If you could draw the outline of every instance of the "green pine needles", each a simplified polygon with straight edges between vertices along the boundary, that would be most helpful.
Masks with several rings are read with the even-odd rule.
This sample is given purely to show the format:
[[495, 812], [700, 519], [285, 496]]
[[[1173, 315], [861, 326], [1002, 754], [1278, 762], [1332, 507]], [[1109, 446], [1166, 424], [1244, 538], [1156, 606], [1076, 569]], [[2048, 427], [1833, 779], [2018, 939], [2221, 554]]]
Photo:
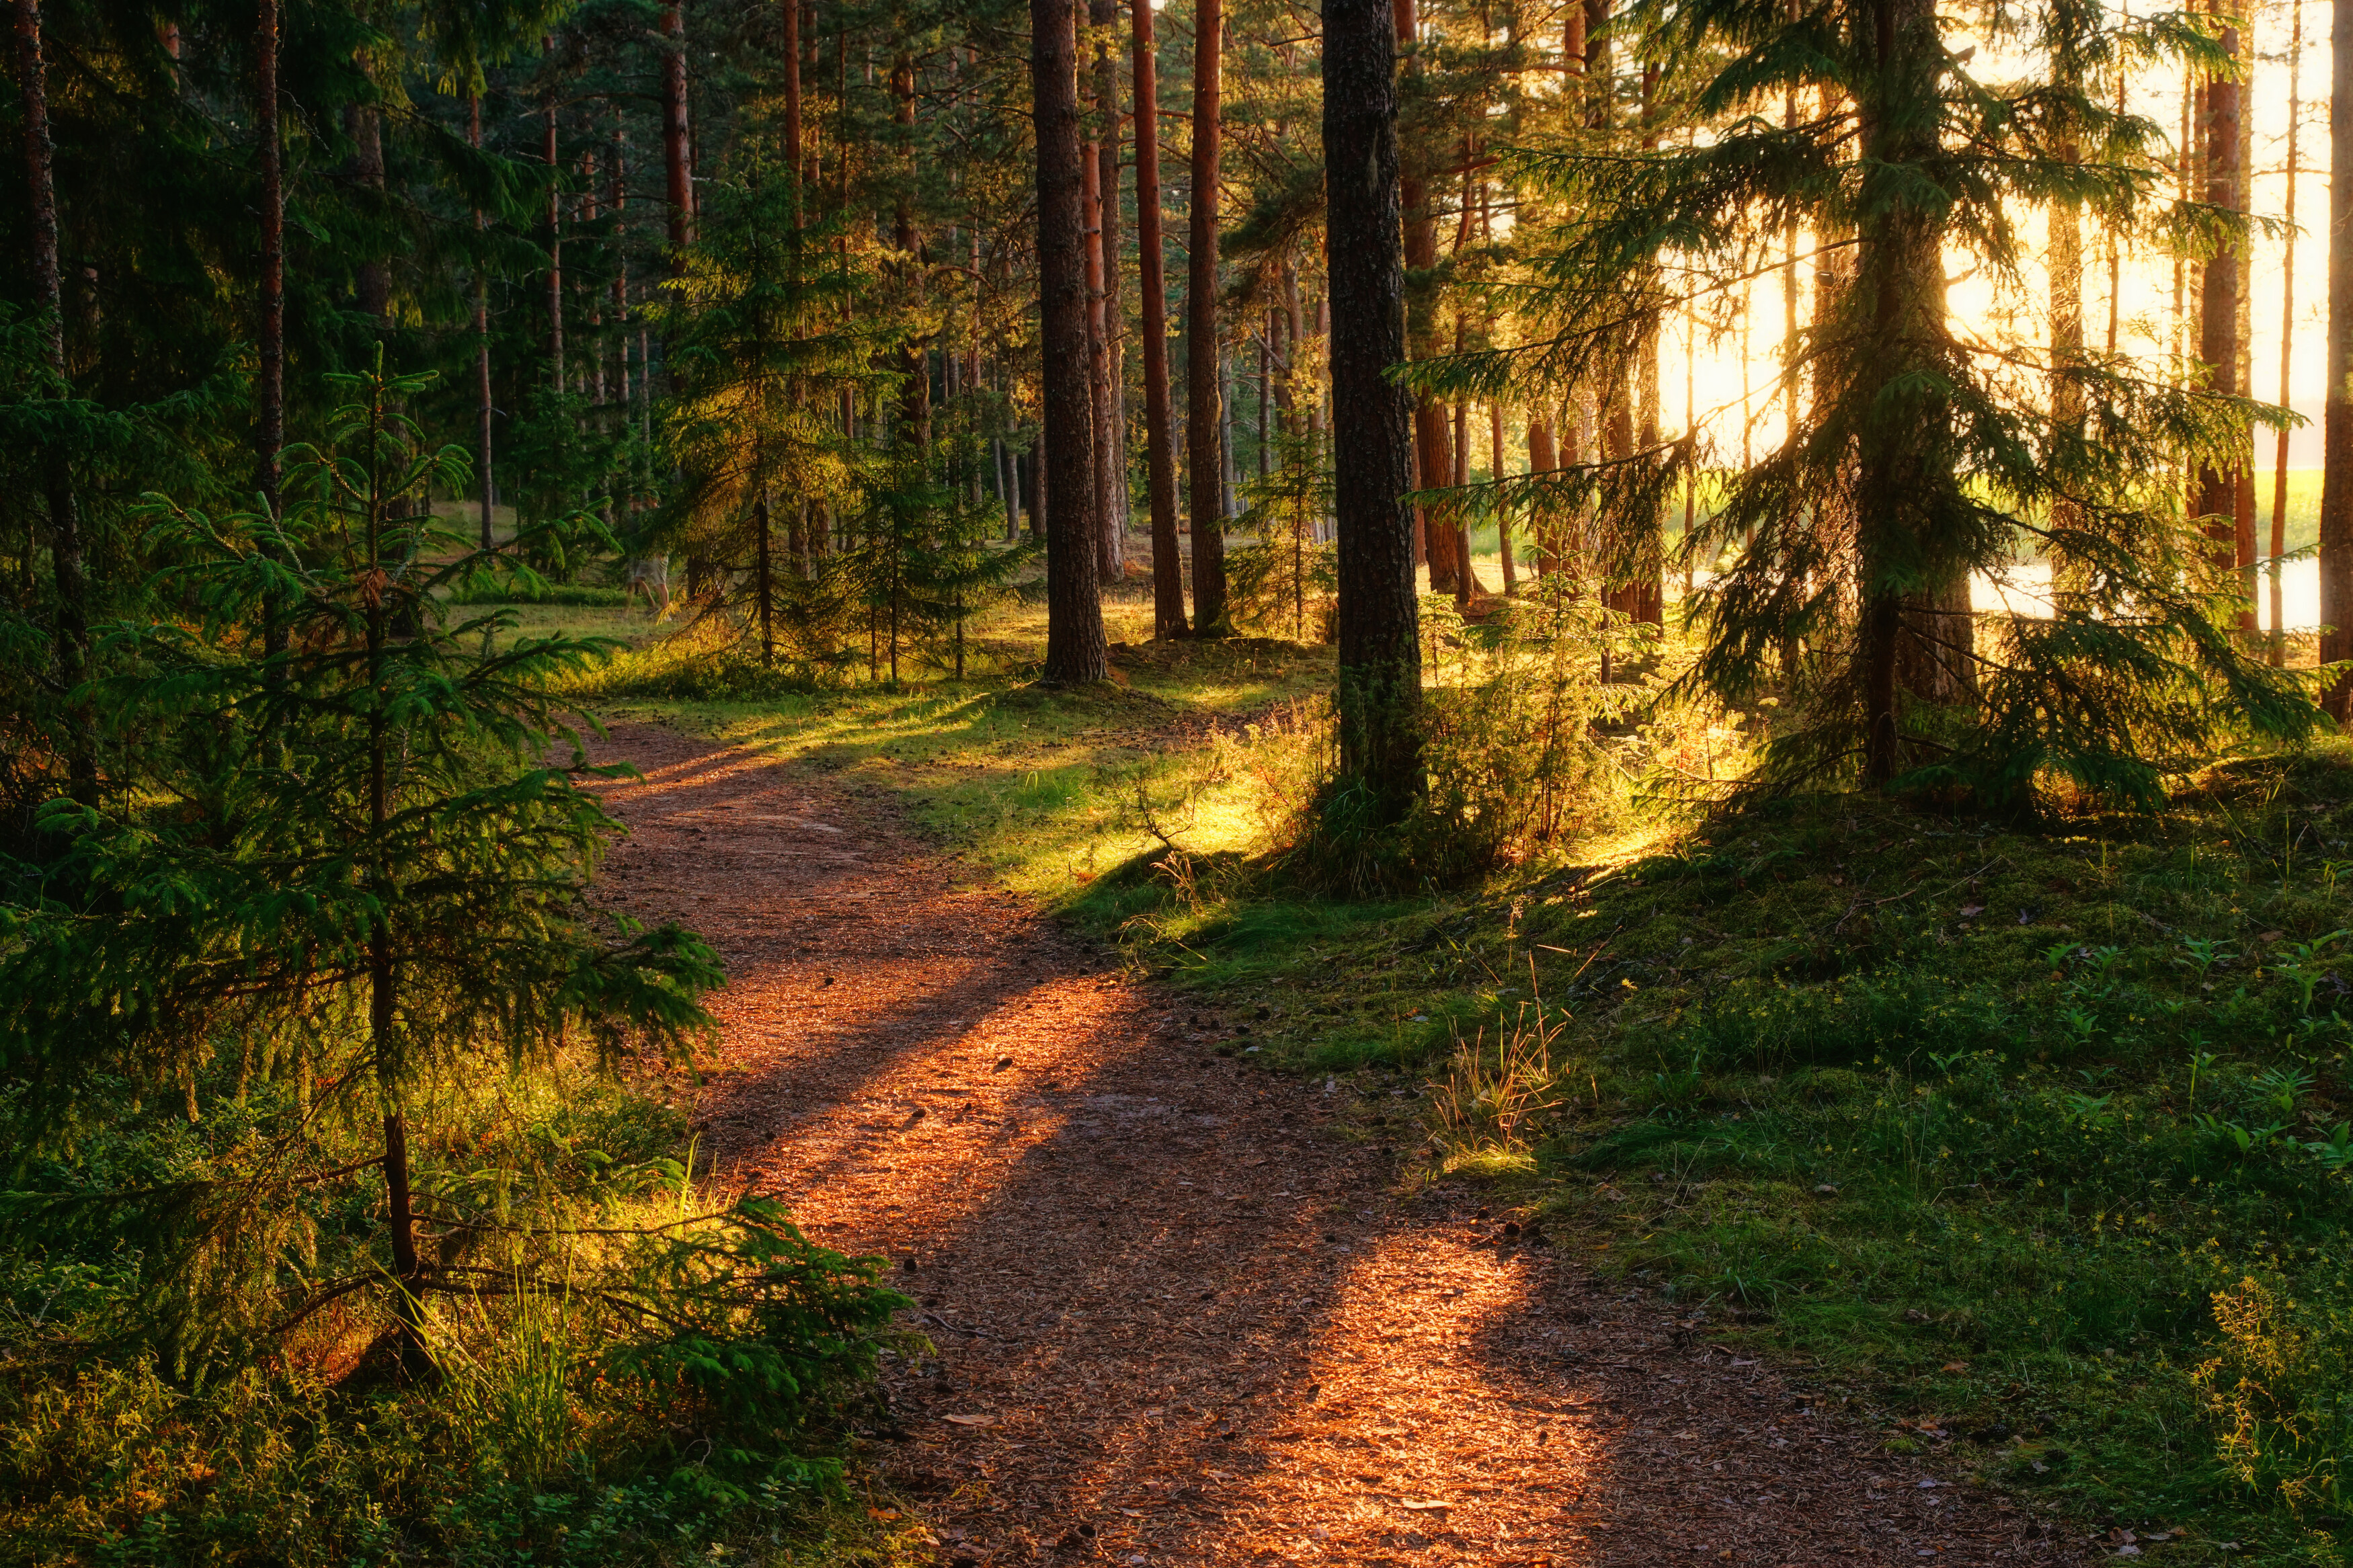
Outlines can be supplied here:
[[[4, 1206], [17, 1296], [44, 1289], [76, 1307], [45, 1327], [14, 1319], [20, 1352], [151, 1366], [197, 1389], [269, 1365], [301, 1379], [340, 1364], [343, 1388], [521, 1389], [482, 1370], [535, 1334], [551, 1348], [535, 1373], [553, 1397], [539, 1464], [700, 1475], [697, 1509], [767, 1476], [816, 1479], [803, 1455], [841, 1396], [869, 1374], [898, 1299], [875, 1287], [876, 1268], [809, 1246], [774, 1205], [700, 1212], [670, 1118], [597, 1086], [633, 1063], [682, 1058], [711, 1024], [698, 996], [723, 978], [712, 951], [674, 924], [648, 930], [588, 904], [586, 877], [618, 827], [586, 785], [621, 770], [589, 765], [558, 696], [561, 680], [601, 658], [597, 641], [517, 636], [510, 609], [452, 613], [453, 590], [504, 572], [538, 540], [480, 552], [414, 509], [428, 483], [463, 479], [459, 459], [425, 447], [401, 410], [425, 379], [377, 373], [340, 379], [348, 399], [318, 445], [291, 451], [287, 514], [216, 517], [159, 500], [153, 509], [155, 620], [111, 627], [93, 700], [137, 789], [111, 793], [104, 810], [57, 802], [41, 814], [44, 860], [7, 868], [23, 898], [0, 909], [0, 1107], [17, 1153]], [[593, 518], [545, 525], [595, 533]]]
[[[2162, 188], [2158, 127], [2106, 103], [2098, 86], [2123, 62], [2186, 55], [2205, 70], [2232, 68], [2199, 23], [2177, 16], [2120, 22], [2099, 8], [2061, 2], [1988, 17], [1986, 37], [2021, 73], [2004, 80], [1974, 75], [1949, 18], [1924, 0], [1684, 0], [1630, 11], [1609, 30], [1648, 61], [1643, 108], [1679, 100], [1708, 132], [1676, 148], [1579, 132], [1511, 155], [1543, 199], [1522, 217], [1523, 268], [1493, 292], [1528, 324], [1523, 342], [1416, 373], [1419, 382], [1609, 410], [1666, 321], [1791, 266], [1810, 275], [1814, 304], [1769, 395], [1788, 414], [1786, 439], [1750, 468], [1722, 472], [1720, 501], [1683, 542], [1684, 564], [1705, 572], [1691, 610], [1705, 646], [1691, 681], [1734, 704], [1778, 690], [1788, 700], [1757, 775], [1764, 784], [1854, 783], [1957, 791], [1996, 809], [2021, 806], [2055, 785], [2148, 807], [2168, 776], [2234, 736], [2300, 742], [2316, 721], [2306, 678], [2273, 669], [2229, 626], [2242, 585], [2201, 541], [2181, 501], [2188, 474], [2242, 464], [2249, 420], [2292, 417], [2210, 388], [2201, 367], [2065, 342], [2032, 353], [1973, 331], [1949, 306], [1947, 275], [1973, 272], [1993, 281], [2002, 308], [2029, 312], [2021, 211], [2090, 207], [2121, 230], [2208, 248], [2239, 241], [2244, 219], [2170, 201]], [[1738, 426], [1736, 407], [1680, 438], [1602, 444], [1599, 459], [1503, 486], [1546, 526], [1588, 531], [1605, 584], [1660, 569], [1662, 521], [1680, 487]], [[1989, 613], [1971, 605], [1972, 581], [2021, 588], [2021, 562], [2037, 555], [2052, 567], [2047, 614]]]

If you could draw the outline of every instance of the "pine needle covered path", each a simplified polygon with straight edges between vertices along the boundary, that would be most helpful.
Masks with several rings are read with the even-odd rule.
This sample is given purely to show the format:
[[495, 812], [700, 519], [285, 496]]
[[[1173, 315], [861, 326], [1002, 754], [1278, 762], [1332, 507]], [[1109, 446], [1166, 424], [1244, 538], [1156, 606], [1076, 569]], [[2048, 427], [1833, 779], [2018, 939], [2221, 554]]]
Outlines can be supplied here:
[[720, 946], [733, 978], [712, 1002], [724, 1028], [697, 1106], [705, 1141], [732, 1181], [786, 1198], [811, 1237], [846, 1252], [887, 1254], [938, 1356], [888, 1379], [901, 1435], [873, 1447], [891, 1481], [926, 1511], [944, 1563], [1277, 1564], [2052, 1563], [2084, 1559], [2081, 1538], [1886, 1453], [1759, 1365], [1678, 1331], [1664, 1310], [1478, 1217], [1475, 1192], [1398, 1193], [1389, 1155], [1334, 1135], [1324, 1089], [1214, 1056], [1197, 1005], [1138, 983], [897, 826], [888, 803], [810, 769], [650, 728], [623, 727], [600, 752], [644, 772], [605, 794], [633, 831], [600, 878], [607, 900], [642, 918], [681, 917]]

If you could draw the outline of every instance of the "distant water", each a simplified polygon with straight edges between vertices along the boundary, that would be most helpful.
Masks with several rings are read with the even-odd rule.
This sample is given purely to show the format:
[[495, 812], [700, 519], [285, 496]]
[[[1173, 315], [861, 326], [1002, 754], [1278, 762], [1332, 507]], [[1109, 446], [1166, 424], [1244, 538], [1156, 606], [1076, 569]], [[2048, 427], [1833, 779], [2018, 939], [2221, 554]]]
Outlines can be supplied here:
[[[2035, 562], [2014, 567], [2004, 583], [1982, 574], [1972, 576], [1972, 607], [1980, 612], [2000, 612], [2037, 616], [2049, 615], [2050, 570], [2047, 563]], [[2317, 562], [2310, 559], [2285, 562], [2282, 569], [2283, 622], [2290, 632], [2316, 630], [2320, 623]], [[2271, 630], [2268, 573], [2258, 574], [2255, 606], [2262, 630]]]

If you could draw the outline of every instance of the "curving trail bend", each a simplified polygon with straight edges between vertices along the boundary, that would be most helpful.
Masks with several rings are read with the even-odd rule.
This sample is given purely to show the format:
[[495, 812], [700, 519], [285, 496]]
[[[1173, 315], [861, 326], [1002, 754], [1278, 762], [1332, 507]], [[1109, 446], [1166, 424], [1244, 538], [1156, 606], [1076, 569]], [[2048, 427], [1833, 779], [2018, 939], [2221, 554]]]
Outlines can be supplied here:
[[1188, 1004], [1139, 983], [902, 828], [886, 804], [818, 772], [649, 727], [617, 727], [599, 754], [644, 773], [603, 793], [633, 831], [602, 874], [602, 897], [638, 916], [682, 918], [723, 950], [732, 981], [713, 1000], [724, 1031], [697, 1110], [706, 1141], [733, 1181], [786, 1198], [811, 1237], [844, 1251], [889, 1255], [939, 1355], [888, 1380], [903, 1436], [873, 1447], [887, 1477], [925, 1510], [944, 1563], [1309, 1564], [2048, 1564], [2088, 1560], [2084, 1547], [2006, 1501], [1935, 1475], [1824, 1416], [1771, 1371], [1680, 1331], [1660, 1309], [1479, 1219], [1473, 1194], [1400, 1194], [1380, 1151], [1337, 1137], [1321, 1089], [1210, 1055]]

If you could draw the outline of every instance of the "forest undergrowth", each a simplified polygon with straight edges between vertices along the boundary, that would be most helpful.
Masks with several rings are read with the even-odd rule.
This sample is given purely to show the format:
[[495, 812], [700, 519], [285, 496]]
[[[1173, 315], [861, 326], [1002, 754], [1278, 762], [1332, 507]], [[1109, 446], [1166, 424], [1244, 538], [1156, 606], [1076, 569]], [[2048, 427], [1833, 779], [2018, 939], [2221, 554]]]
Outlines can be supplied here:
[[[1223, 1052], [1354, 1089], [1353, 1132], [1396, 1147], [1407, 1184], [1468, 1183], [1588, 1266], [1651, 1291], [1676, 1323], [1771, 1355], [1910, 1453], [2189, 1562], [2340, 1562], [2353, 1437], [2353, 935], [2338, 879], [2353, 871], [2353, 746], [2330, 737], [2299, 752], [2243, 756], [2179, 779], [2162, 812], [2059, 811], [2039, 822], [2004, 821], [1840, 795], [1706, 805], [1708, 772], [1736, 773], [1746, 742], [1736, 720], [1595, 712], [1577, 818], [1536, 853], [1495, 852], [1484, 873], [1349, 896], [1303, 862], [1327, 653], [1270, 642], [1123, 649], [1120, 686], [1054, 694], [1027, 684], [1018, 659], [977, 682], [723, 700], [620, 696], [685, 728], [796, 755], [897, 795], [921, 824], [1182, 991]], [[1521, 732], [1440, 702], [1463, 762]], [[1673, 659], [1652, 649], [1627, 692], [1649, 691]]]

